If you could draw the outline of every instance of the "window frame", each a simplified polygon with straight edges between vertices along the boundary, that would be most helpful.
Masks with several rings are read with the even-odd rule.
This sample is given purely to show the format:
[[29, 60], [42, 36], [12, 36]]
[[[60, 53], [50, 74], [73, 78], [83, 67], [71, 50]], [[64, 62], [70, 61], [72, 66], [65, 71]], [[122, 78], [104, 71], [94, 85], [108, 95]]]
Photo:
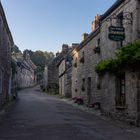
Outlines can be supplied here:
[[3, 73], [1, 69], [0, 70], [0, 94], [2, 94], [3, 85], [3, 81], [2, 83], [3, 79]]
[[116, 84], [116, 108], [119, 109], [125, 109], [126, 105], [126, 82], [125, 73], [119, 73], [121, 74], [117, 75]]

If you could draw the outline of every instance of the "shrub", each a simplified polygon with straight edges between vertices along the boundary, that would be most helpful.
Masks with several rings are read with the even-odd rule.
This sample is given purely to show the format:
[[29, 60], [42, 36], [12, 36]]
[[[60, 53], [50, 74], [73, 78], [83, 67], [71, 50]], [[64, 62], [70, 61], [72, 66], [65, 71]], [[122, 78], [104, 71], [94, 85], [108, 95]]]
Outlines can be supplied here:
[[139, 68], [140, 66], [139, 67], [140, 59], [140, 40], [137, 41], [132, 44], [129, 44], [121, 48], [116, 54], [116, 58], [108, 60], [103, 60], [98, 63], [95, 68], [95, 71], [99, 74], [104, 74], [106, 72], [115, 73], [121, 71], [119, 70], [126, 66], [128, 67], [132, 67]]
[[96, 65], [95, 70], [96, 72], [100, 74], [104, 74], [106, 71], [113, 72], [117, 71], [118, 67], [118, 62], [115, 58], [114, 60], [112, 59], [110, 60], [105, 60], [101, 61]]

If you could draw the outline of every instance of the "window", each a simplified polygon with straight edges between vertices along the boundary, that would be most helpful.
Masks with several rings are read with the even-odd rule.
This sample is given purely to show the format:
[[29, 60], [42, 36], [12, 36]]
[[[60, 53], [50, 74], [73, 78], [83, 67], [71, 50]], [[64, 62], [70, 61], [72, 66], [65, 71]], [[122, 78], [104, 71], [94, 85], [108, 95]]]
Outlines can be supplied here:
[[116, 83], [117, 81], [116, 90], [116, 107], [125, 107], [126, 102], [125, 91], [125, 73], [121, 73], [121, 74], [117, 76], [117, 80]]
[[84, 57], [84, 50], [82, 53], [82, 57]]
[[82, 85], [81, 90], [84, 91], [85, 91], [85, 78], [83, 78], [82, 81]]
[[79, 62], [84, 64], [85, 59], [84, 61], [84, 50], [82, 53], [82, 56], [80, 60], [81, 61]]
[[98, 46], [100, 46], [100, 37], [98, 40]]
[[2, 70], [0, 68], [0, 95], [2, 92]]
[[88, 77], [87, 81], [88, 79], [87, 84], [87, 101], [89, 106], [91, 103], [91, 97], [92, 99], [91, 90], [91, 85], [92, 87], [91, 82], [91, 77]]
[[95, 54], [97, 53], [100, 54], [100, 37], [97, 41], [97, 44], [95, 48], [93, 49]]
[[101, 78], [98, 74], [96, 77], [97, 89], [100, 90], [101, 88]]
[[76, 69], [77, 67], [77, 56], [73, 65]]

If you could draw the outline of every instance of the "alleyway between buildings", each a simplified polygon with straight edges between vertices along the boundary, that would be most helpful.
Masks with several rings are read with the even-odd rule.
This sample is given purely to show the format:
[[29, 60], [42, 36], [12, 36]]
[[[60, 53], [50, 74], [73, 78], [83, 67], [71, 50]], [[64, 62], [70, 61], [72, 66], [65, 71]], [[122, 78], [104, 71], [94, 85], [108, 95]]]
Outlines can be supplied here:
[[0, 140], [140, 140], [140, 129], [133, 127], [124, 125], [124, 127], [120, 127], [117, 123], [108, 120], [102, 119], [92, 114], [83, 111], [55, 97], [46, 94], [41, 92], [38, 88], [30, 88], [32, 89], [27, 89], [20, 91], [17, 101], [11, 106], [5, 115], [0, 121]]

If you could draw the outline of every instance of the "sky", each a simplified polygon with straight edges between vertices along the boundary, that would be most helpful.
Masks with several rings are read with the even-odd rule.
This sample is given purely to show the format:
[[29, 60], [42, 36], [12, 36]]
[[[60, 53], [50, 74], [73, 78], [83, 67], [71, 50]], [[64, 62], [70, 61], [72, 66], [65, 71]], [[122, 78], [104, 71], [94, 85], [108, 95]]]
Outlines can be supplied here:
[[51, 52], [57, 53], [56, 52], [61, 50], [62, 44], [66, 44], [70, 45], [73, 43], [81, 43], [81, 35], [86, 32], [87, 33], [91, 33], [91, 23], [93, 20], [95, 15], [99, 14], [103, 14], [116, 0], [1, 0], [7, 18], [8, 24], [10, 29], [15, 43], [20, 49], [22, 51], [26, 49], [32, 50], [34, 51], [39, 50]]

